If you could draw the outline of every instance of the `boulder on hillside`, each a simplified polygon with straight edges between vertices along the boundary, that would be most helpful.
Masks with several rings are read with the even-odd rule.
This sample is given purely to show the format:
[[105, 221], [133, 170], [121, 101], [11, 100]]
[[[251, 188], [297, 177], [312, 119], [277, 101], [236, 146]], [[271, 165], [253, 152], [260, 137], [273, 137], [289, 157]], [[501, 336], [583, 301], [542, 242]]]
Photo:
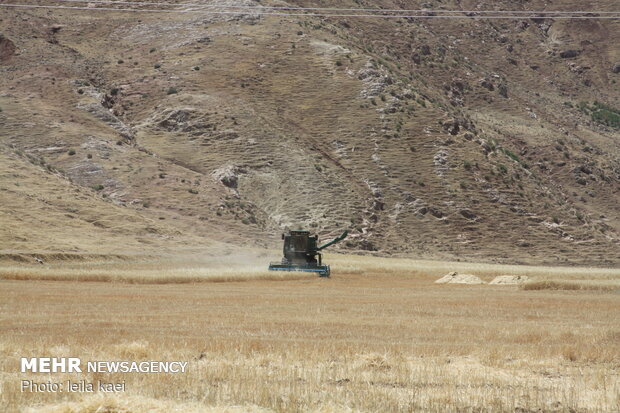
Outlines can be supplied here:
[[484, 78], [479, 81], [480, 86], [481, 86], [489, 90], [489, 91], [493, 91], [495, 88], [492, 82], [489, 78]]
[[574, 58], [580, 55], [580, 51], [572, 49], [571, 49], [560, 52], [560, 57], [563, 58]]
[[419, 48], [421, 56], [422, 55], [430, 55], [431, 53], [431, 51], [430, 46], [425, 44], [426, 45], [421, 45]]
[[452, 135], [457, 135], [459, 132], [460, 128], [458, 120], [454, 119], [444, 121], [442, 126], [445, 131]]
[[0, 34], [0, 64], [7, 62], [12, 58], [10, 57], [15, 56], [16, 48], [13, 42], [2, 34]]
[[620, 73], [620, 62], [616, 63], [612, 68], [612, 72], [618, 74], [616, 73]]
[[471, 220], [475, 220], [477, 217], [477, 215], [472, 211], [468, 209], [463, 209], [459, 211], [462, 216], [467, 219]]

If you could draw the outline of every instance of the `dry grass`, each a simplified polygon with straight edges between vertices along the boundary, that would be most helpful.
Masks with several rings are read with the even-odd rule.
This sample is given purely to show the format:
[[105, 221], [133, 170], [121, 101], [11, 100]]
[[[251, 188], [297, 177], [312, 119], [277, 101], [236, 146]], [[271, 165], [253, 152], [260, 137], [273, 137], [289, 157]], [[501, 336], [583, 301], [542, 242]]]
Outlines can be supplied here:
[[[141, 259], [124, 256], [106, 260], [101, 257], [85, 262], [72, 257], [68, 260], [49, 260], [53, 264], [39, 265], [0, 265], [0, 279], [13, 280], [120, 282], [136, 284], [165, 284], [262, 280], [289, 280], [314, 278], [315, 274], [285, 272], [270, 272], [266, 270], [269, 261], [278, 259], [281, 253], [277, 251], [251, 251], [243, 253], [199, 256], [193, 255], [175, 256], [158, 259], [145, 257]], [[619, 288], [620, 270], [604, 268], [527, 266], [434, 261], [372, 257], [368, 256], [337, 254], [327, 254], [324, 261], [332, 266], [334, 275], [394, 275], [414, 277], [419, 276], [442, 276], [452, 271], [477, 275], [487, 282], [499, 275], [526, 275], [531, 280], [524, 289], [572, 289], [613, 290]]]
[[[611, 291], [573, 290], [523, 290], [516, 287], [435, 285], [434, 280], [448, 268], [489, 277], [515, 268], [456, 263], [435, 263], [332, 255], [327, 260], [333, 267], [332, 279], [314, 277], [273, 283], [251, 277], [242, 283], [147, 284], [0, 280], [0, 411], [76, 412], [318, 411], [322, 412], [367, 411], [613, 411], [620, 410], [620, 296]], [[43, 356], [78, 357], [87, 360], [180, 360], [190, 362], [187, 374], [19, 374], [19, 357]], [[126, 381], [126, 392], [110, 396], [69, 393], [20, 393], [19, 382], [28, 378], [40, 381], [89, 380]], [[156, 260], [132, 263], [76, 263], [64, 266], [73, 271], [119, 268], [152, 271], [158, 266], [169, 277], [175, 264]], [[520, 268], [531, 277], [565, 277], [569, 280], [585, 277], [586, 269]], [[614, 269], [593, 271], [593, 281], [614, 282]], [[209, 262], [212, 271], [223, 270], [217, 260]], [[52, 268], [60, 274], [61, 265]]]
[[134, 284], [168, 284], [214, 282], [227, 282], [257, 280], [291, 280], [309, 278], [317, 275], [308, 273], [292, 272], [270, 272], [263, 268], [256, 268], [251, 270], [243, 269], [212, 269], [188, 268], [153, 270], [129, 269], [122, 270], [116, 269], [76, 269], [7, 267], [0, 269], [0, 279], [11, 280], [77, 281], [85, 282], [120, 282]]
[[525, 290], [589, 290], [612, 291], [616, 290], [620, 291], [620, 280], [611, 280], [607, 281], [593, 280], [569, 281], [552, 280], [546, 280], [542, 281], [526, 282], [521, 287]]
[[191, 403], [168, 400], [154, 399], [145, 397], [135, 396], [122, 398], [117, 396], [99, 394], [92, 396], [87, 396], [78, 402], [64, 402], [53, 405], [35, 408], [29, 408], [24, 411], [27, 413], [91, 413], [134, 412], [167, 413], [171, 412], [180, 413], [263, 413], [271, 411], [257, 406], [248, 405], [240, 406], [214, 406], [208, 407], [199, 403]]
[[387, 258], [338, 254], [326, 254], [325, 261], [330, 263], [341, 272], [362, 274], [363, 273], [373, 274], [377, 272], [385, 274], [405, 274], [412, 275], [423, 274], [437, 276], [441, 276], [453, 271], [476, 275], [487, 281], [499, 275], [524, 275], [534, 279], [545, 279], [560, 278], [566, 280], [611, 280], [620, 278], [620, 269], [591, 267], [566, 267], [494, 264], [423, 260], [415, 260], [404, 258]]

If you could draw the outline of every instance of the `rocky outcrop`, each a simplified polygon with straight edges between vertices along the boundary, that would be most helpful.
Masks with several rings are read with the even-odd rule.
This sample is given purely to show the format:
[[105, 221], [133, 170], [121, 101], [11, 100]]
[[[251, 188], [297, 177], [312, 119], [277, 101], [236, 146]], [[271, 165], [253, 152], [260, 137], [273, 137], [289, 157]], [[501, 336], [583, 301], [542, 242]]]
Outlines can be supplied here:
[[244, 170], [234, 165], [225, 165], [217, 169], [212, 172], [212, 176], [221, 183], [225, 186], [236, 191], [237, 187], [238, 187], [239, 175], [244, 172]]
[[78, 108], [85, 110], [107, 124], [118, 132], [120, 136], [130, 141], [134, 139], [134, 133], [131, 127], [130, 127], [108, 110], [98, 103], [93, 103], [89, 104], [78, 104]]

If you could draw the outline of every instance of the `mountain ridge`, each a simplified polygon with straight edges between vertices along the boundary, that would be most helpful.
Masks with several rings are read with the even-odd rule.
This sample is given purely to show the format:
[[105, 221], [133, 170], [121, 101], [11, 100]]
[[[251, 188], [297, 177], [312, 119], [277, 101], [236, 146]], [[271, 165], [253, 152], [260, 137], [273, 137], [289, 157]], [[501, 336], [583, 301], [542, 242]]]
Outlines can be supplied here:
[[[85, 253], [101, 247], [112, 252], [125, 242], [137, 251], [196, 247], [217, 240], [248, 247], [277, 247], [282, 229], [303, 226], [326, 237], [350, 228], [351, 236], [336, 249], [425, 258], [551, 264], [616, 265], [620, 260], [620, 195], [619, 131], [612, 126], [615, 108], [620, 107], [615, 63], [620, 60], [620, 30], [616, 21], [570, 21], [534, 18], [501, 21], [329, 18], [253, 15], [219, 16], [195, 14], [164, 15], [108, 13], [106, 21], [89, 13], [2, 10], [3, 38], [15, 45], [15, 51], [1, 55], [2, 91], [0, 95], [1, 155], [6, 161], [1, 180], [3, 199], [19, 190], [52, 196], [50, 179], [87, 193], [89, 207], [46, 204], [58, 220], [42, 224], [45, 208], [21, 224], [3, 228], [4, 250], [67, 249], [69, 243], [41, 242], [35, 238], [73, 221], [62, 210], [80, 218], [89, 209], [106, 217], [110, 208], [116, 211], [98, 245], [70, 246]], [[433, 2], [423, 6], [485, 10], [513, 4], [508, 2]], [[17, 201], [2, 202], [2, 222], [17, 222], [23, 210]], [[403, 7], [398, 1], [349, 2], [393, 9]], [[87, 221], [78, 239], [103, 231]], [[287, 2], [291, 6], [326, 7], [323, 2]], [[148, 243], [135, 242], [144, 228], [151, 228]], [[542, 10], [545, 3], [533, 0], [522, 8]], [[602, 2], [600, 10], [613, 10], [614, 2]], [[579, 2], [566, 2], [567, 10]]]

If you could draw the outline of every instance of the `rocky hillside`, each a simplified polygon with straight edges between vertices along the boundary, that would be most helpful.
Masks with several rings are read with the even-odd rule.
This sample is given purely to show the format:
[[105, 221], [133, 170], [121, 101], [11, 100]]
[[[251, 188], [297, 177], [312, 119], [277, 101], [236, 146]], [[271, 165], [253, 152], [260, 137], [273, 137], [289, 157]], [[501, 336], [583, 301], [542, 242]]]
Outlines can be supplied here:
[[[620, 23], [616, 20], [567, 20], [550, 18], [496, 19], [397, 19], [258, 15], [251, 10], [235, 16], [194, 13], [146, 13], [2, 8], [0, 47], [0, 249], [101, 252], [147, 251], [205, 246], [216, 240], [244, 246], [278, 247], [280, 230], [297, 226], [315, 229], [324, 239], [348, 227], [353, 235], [337, 248], [426, 258], [539, 263], [619, 264], [620, 260]], [[556, 5], [540, 1], [436, 1], [424, 3], [361, 0], [338, 3], [344, 7], [418, 8], [476, 10], [582, 10], [582, 2], [568, 0]], [[330, 6], [330, 2], [310, 1], [259, 3], [308, 7]], [[614, 1], [601, 1], [598, 11], [617, 9]], [[226, 3], [256, 5], [257, 1]]]

